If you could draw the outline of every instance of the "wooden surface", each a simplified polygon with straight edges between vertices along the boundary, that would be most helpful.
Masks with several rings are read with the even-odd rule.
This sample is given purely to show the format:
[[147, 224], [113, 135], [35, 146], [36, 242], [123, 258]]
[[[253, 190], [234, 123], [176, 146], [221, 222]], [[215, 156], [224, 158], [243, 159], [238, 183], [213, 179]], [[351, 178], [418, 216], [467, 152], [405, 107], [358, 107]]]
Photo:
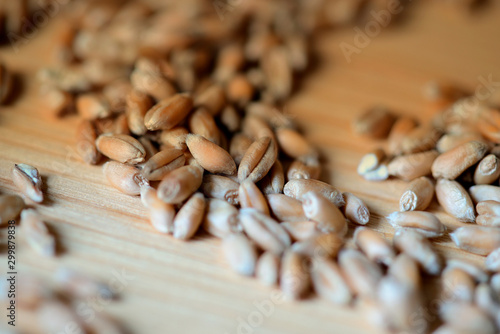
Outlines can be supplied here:
[[[187, 243], [156, 233], [146, 220], [146, 216], [139, 199], [121, 194], [107, 185], [99, 167], [86, 166], [76, 157], [74, 149], [74, 129], [77, 119], [72, 117], [57, 122], [45, 115], [34, 74], [39, 66], [50, 63], [51, 35], [58, 29], [57, 17], [16, 54], [8, 45], [0, 48], [0, 57], [14, 70], [21, 73], [25, 89], [15, 105], [0, 110], [0, 192], [6, 193], [16, 192], [9, 177], [13, 163], [22, 162], [38, 166], [46, 185], [47, 201], [37, 207], [60, 242], [60, 255], [54, 259], [42, 258], [18, 243], [18, 271], [21, 275], [33, 273], [41, 276], [51, 284], [54, 271], [63, 266], [86, 272], [105, 281], [113, 279], [113, 271], [123, 271], [134, 277], [123, 286], [120, 300], [104, 305], [104, 312], [121, 320], [132, 333], [247, 333], [240, 327], [241, 319], [259, 322], [249, 333], [366, 333], [371, 328], [356, 309], [336, 307], [314, 296], [302, 302], [274, 304], [272, 312], [259, 319], [255, 302], [269, 301], [273, 290], [262, 286], [256, 280], [243, 278], [232, 273], [225, 265], [219, 254], [219, 241], [214, 238], [200, 237]], [[295, 96], [286, 106], [286, 112], [295, 117], [307, 136], [321, 151], [325, 159], [324, 178], [344, 191], [352, 191], [366, 201], [373, 213], [371, 226], [391, 237], [393, 230], [380, 217], [396, 210], [399, 196], [404, 186], [403, 182], [395, 180], [382, 183], [373, 183], [362, 180], [355, 172], [360, 156], [378, 144], [352, 135], [350, 128], [351, 120], [365, 108], [382, 102], [400, 113], [411, 114], [421, 120], [429, 119], [433, 111], [431, 105], [422, 98], [422, 86], [431, 79], [447, 79], [473, 90], [480, 84], [478, 76], [500, 79], [498, 32], [500, 28], [500, 5], [496, 4], [472, 16], [465, 15], [447, 5], [413, 4], [405, 23], [394, 29], [386, 29], [347, 64], [338, 45], [343, 42], [353, 43], [353, 28], [324, 33], [315, 43], [318, 56], [314, 72], [305, 78]], [[437, 241], [437, 248], [446, 256], [466, 258], [481, 264], [483, 259], [456, 250], [447, 235]], [[439, 212], [444, 222], [452, 229], [461, 224]], [[18, 317], [20, 328], [30, 328], [29, 315]], [[7, 268], [4, 246], [0, 260], [1, 273]], [[1, 231], [1, 244], [6, 243], [5, 231]], [[496, 92], [493, 98], [500, 102], [500, 93]], [[0, 326], [4, 326], [5, 319], [2, 313]], [[435, 202], [432, 210], [441, 212]]]

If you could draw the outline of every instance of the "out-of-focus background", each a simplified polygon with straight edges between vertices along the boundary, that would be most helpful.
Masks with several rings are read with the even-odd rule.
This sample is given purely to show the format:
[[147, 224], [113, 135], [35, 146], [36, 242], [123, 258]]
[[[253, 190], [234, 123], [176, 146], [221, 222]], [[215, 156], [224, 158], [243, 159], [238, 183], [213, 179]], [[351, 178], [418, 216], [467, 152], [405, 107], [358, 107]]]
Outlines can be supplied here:
[[[76, 117], [71, 115], [58, 120], [44, 112], [44, 104], [36, 74], [41, 67], [56, 63], [52, 51], [59, 37], [68, 28], [64, 12], [67, 1], [60, 1], [61, 10], [40, 27], [35, 27], [18, 45], [7, 42], [0, 47], [0, 58], [17, 76], [22, 89], [13, 104], [0, 107], [0, 190], [3, 194], [16, 192], [9, 173], [13, 164], [21, 161], [38, 166], [47, 186], [47, 203], [36, 207], [46, 218], [51, 231], [58, 237], [59, 255], [55, 258], [45, 258], [33, 253], [20, 242], [17, 249], [17, 269], [20, 275], [37, 275], [49, 286], [57, 287], [52, 274], [61, 267], [69, 267], [118, 286], [119, 298], [115, 301], [94, 299], [83, 301], [83, 308], [115, 318], [131, 333], [318, 333], [372, 333], [372, 328], [356, 307], [338, 307], [316, 297], [297, 302], [273, 303], [273, 289], [261, 285], [256, 280], [239, 276], [229, 270], [220, 255], [219, 240], [202, 235], [187, 243], [157, 234], [147, 222], [147, 215], [138, 198], [121, 194], [107, 185], [100, 167], [84, 165], [74, 154]], [[385, 104], [399, 114], [412, 115], [422, 121], [429, 119], [439, 107], [423, 98], [423, 87], [431, 80], [450, 82], [473, 92], [491, 81], [491, 101], [500, 103], [500, 45], [496, 34], [500, 31], [500, 3], [491, 1], [472, 11], [466, 10], [454, 1], [412, 1], [405, 4], [397, 23], [360, 38], [370, 20], [359, 24], [322, 29], [312, 40], [312, 63], [303, 74], [290, 99], [284, 103], [283, 110], [296, 121], [307, 138], [320, 150], [325, 164], [322, 179], [345, 191], [353, 192], [367, 203], [373, 214], [370, 226], [388, 235], [393, 233], [393, 228], [378, 219], [397, 209], [404, 183], [398, 180], [376, 183], [363, 180], [355, 171], [360, 157], [380, 143], [353, 135], [350, 124], [355, 117], [374, 104]], [[27, 310], [19, 310], [16, 329], [21, 333], [41, 333], [36, 321], [36, 314]], [[481, 258], [457, 250], [448, 237], [436, 241], [438, 251], [483, 264]], [[6, 272], [6, 230], [0, 230], [2, 275]], [[236, 15], [247, 0], [240, 0], [225, 8], [224, 15]], [[0, 321], [3, 334], [9, 328], [3, 315]], [[454, 227], [454, 221], [442, 215], [444, 224]], [[346, 57], [346, 43], [356, 51]], [[212, 1], [216, 17], [218, 1]], [[218, 22], [223, 26], [229, 19]], [[432, 318], [435, 310], [428, 310]]]

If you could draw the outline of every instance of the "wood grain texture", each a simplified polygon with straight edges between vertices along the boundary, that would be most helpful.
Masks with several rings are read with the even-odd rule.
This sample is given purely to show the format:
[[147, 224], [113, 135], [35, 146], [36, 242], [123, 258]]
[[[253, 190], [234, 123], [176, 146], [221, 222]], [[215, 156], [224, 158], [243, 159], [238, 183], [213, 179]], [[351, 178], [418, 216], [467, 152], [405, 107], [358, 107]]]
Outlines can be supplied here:
[[[77, 117], [69, 117], [57, 122], [44, 113], [43, 100], [34, 76], [37, 68], [53, 62], [50, 56], [53, 35], [58, 31], [58, 17], [16, 53], [8, 45], [0, 49], [0, 58], [21, 75], [25, 89], [15, 104], [0, 109], [0, 192], [6, 193], [16, 192], [9, 176], [13, 163], [22, 162], [38, 167], [44, 179], [47, 201], [36, 206], [60, 241], [60, 255], [55, 259], [45, 259], [34, 254], [23, 244], [18, 244], [18, 270], [20, 275], [34, 273], [53, 284], [53, 272], [62, 266], [86, 272], [105, 281], [113, 279], [113, 271], [125, 271], [133, 277], [123, 288], [120, 300], [103, 306], [104, 311], [121, 320], [132, 333], [245, 333], [241, 326], [241, 319], [258, 322], [250, 333], [364, 333], [372, 330], [356, 308], [340, 308], [314, 297], [302, 302], [273, 304], [271, 311], [261, 318], [256, 303], [269, 300], [273, 290], [260, 285], [257, 280], [238, 277], [228, 269], [220, 255], [218, 239], [201, 236], [190, 242], [181, 242], [155, 232], [146, 219], [146, 213], [138, 198], [120, 194], [106, 183], [100, 167], [87, 166], [78, 159], [74, 150], [74, 132]], [[344, 191], [350, 191], [365, 200], [373, 214], [370, 226], [391, 237], [394, 229], [380, 218], [398, 209], [398, 201], [406, 183], [396, 180], [380, 183], [366, 182], [356, 174], [357, 163], [363, 154], [380, 144], [353, 135], [350, 130], [351, 120], [367, 107], [380, 103], [385, 104], [399, 113], [411, 115], [422, 121], [430, 118], [434, 111], [432, 106], [422, 98], [422, 87], [427, 81], [435, 79], [452, 80], [473, 91], [480, 83], [478, 76], [500, 79], [500, 44], [496, 42], [496, 32], [500, 31], [500, 4], [496, 3], [471, 17], [453, 9], [450, 5], [438, 5], [425, 2], [412, 5], [405, 22], [398, 27], [386, 29], [348, 63], [339, 48], [341, 42], [353, 43], [354, 32], [351, 28], [323, 33], [314, 43], [318, 58], [312, 74], [306, 77], [285, 109], [300, 125], [306, 136], [323, 154], [326, 171], [322, 177]], [[483, 258], [457, 251], [449, 236], [435, 240], [439, 251], [450, 257], [465, 258], [482, 265]], [[462, 225], [442, 212], [434, 199], [431, 208], [451, 230]], [[19, 315], [19, 328], [35, 333], [36, 329], [28, 320], [34, 315]], [[0, 259], [0, 268], [7, 268], [4, 250]], [[1, 230], [0, 244], [5, 248], [6, 232]], [[500, 103], [500, 93], [496, 90], [492, 99]], [[5, 326], [3, 315], [0, 326]]]

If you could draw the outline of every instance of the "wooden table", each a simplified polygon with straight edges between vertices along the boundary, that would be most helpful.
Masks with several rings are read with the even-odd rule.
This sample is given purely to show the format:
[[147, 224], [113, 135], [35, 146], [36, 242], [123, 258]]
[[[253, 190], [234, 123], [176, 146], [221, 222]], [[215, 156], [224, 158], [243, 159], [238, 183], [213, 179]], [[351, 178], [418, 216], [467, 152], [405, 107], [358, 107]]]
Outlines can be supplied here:
[[[56, 17], [47, 27], [37, 32], [35, 37], [16, 54], [8, 45], [0, 48], [0, 58], [22, 75], [25, 90], [15, 104], [0, 110], [0, 189], [2, 193], [16, 192], [9, 175], [14, 163], [24, 162], [38, 167], [45, 180], [47, 200], [37, 207], [58, 239], [60, 251], [58, 258], [43, 258], [33, 253], [23, 244], [18, 244], [18, 275], [34, 273], [53, 285], [53, 272], [62, 266], [86, 272], [105, 281], [113, 280], [117, 271], [126, 273], [120, 300], [103, 306], [104, 312], [120, 319], [134, 333], [152, 334], [161, 333], [364, 333], [372, 329], [356, 309], [337, 307], [315, 297], [297, 303], [273, 303], [270, 312], [261, 313], [257, 304], [269, 306], [273, 290], [262, 286], [256, 280], [239, 277], [227, 268], [219, 253], [219, 240], [203, 236], [189, 242], [181, 242], [155, 232], [148, 223], [139, 198], [126, 196], [108, 186], [99, 167], [88, 166], [80, 162], [74, 151], [74, 127], [78, 120], [74, 116], [58, 121], [44, 114], [38, 85], [34, 77], [37, 68], [50, 62], [51, 36], [57, 29], [60, 20]], [[403, 25], [385, 29], [347, 63], [339, 47], [341, 42], [353, 43], [354, 32], [351, 28], [323, 33], [315, 42], [318, 58], [312, 74], [306, 77], [295, 96], [286, 106], [286, 112], [295, 117], [307, 136], [321, 151], [325, 159], [324, 178], [344, 191], [354, 192], [367, 202], [373, 214], [370, 225], [390, 238], [393, 230], [381, 217], [397, 209], [404, 183], [396, 180], [380, 183], [366, 182], [356, 174], [357, 163], [363, 154], [379, 144], [354, 136], [350, 129], [351, 120], [366, 108], [379, 103], [387, 105], [399, 113], [413, 115], [422, 121], [428, 119], [434, 111], [432, 105], [422, 98], [422, 87], [427, 81], [435, 79], [450, 80], [472, 90], [481, 84], [479, 77], [500, 79], [500, 47], [497, 34], [500, 30], [500, 6], [498, 2], [472, 16], [455, 10], [449, 5], [413, 2]], [[438, 250], [448, 256], [468, 259], [482, 265], [483, 259], [457, 250], [447, 235], [437, 241]], [[452, 230], [460, 224], [443, 213], [435, 202], [431, 207]], [[20, 328], [36, 331], [29, 322], [30, 314], [18, 318]], [[5, 247], [6, 233], [2, 230], [0, 243], [5, 246], [0, 261], [0, 268], [6, 268]], [[491, 100], [500, 101], [500, 91], [495, 91]], [[242, 321], [257, 325], [252, 328], [243, 328]], [[6, 322], [2, 315], [1, 326]]]

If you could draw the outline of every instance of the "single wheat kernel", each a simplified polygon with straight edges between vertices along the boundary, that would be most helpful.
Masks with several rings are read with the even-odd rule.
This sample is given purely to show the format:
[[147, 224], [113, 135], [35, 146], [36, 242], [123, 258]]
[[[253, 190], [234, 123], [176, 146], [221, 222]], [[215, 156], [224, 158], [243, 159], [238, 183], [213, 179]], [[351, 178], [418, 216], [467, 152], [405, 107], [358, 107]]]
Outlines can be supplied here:
[[246, 234], [258, 245], [263, 249], [267, 251], [270, 251], [276, 254], [281, 254], [291, 244], [291, 240], [285, 229], [280, 224], [270, 217], [252, 208], [247, 208], [239, 210], [239, 220], [241, 223]]
[[199, 193], [195, 193], [181, 208], [178, 212], [173, 221], [174, 229], [173, 236], [178, 239], [187, 240], [193, 237], [202, 223], [205, 212], [206, 206], [206, 202], [203, 194]]
[[413, 319], [414, 315], [421, 310], [424, 306], [421, 290], [405, 281], [401, 281], [394, 277], [388, 276], [381, 279], [378, 287], [377, 296], [386, 320], [386, 327], [394, 331], [403, 332], [413, 332], [426, 331], [428, 326], [427, 320], [423, 319], [417, 323]]
[[169, 148], [173, 148], [185, 151], [187, 149], [186, 142], [186, 138], [189, 133], [187, 129], [181, 126], [177, 126], [168, 130], [163, 130], [160, 135], [159, 141], [161, 145], [161, 149]]
[[235, 181], [228, 177], [224, 176], [208, 174], [203, 177], [203, 181], [200, 189], [207, 197], [211, 198], [215, 198], [224, 200], [233, 205], [239, 205], [239, 189], [240, 185]]
[[367, 173], [373, 171], [378, 167], [380, 166], [383, 161], [386, 157], [385, 151], [379, 148], [371, 152], [366, 154], [362, 157], [358, 166], [357, 169], [358, 174], [362, 176]]
[[474, 132], [469, 132], [467, 133], [448, 133], [442, 136], [436, 144], [436, 148], [440, 153], [444, 153], [449, 151], [457, 147], [472, 141], [476, 141], [486, 143], [480, 133]]
[[452, 180], [457, 178], [461, 174], [468, 168], [475, 164], [483, 158], [487, 150], [488, 146], [483, 143], [475, 141], [473, 141], [461, 145], [447, 152], [442, 154], [436, 158], [432, 166], [432, 174], [434, 178], [441, 178], [440, 177]]
[[459, 248], [469, 252], [481, 255], [487, 255], [500, 246], [500, 229], [492, 227], [476, 226], [464, 226], [455, 230], [450, 236], [454, 242]]
[[278, 141], [279, 146], [283, 151], [284, 153], [293, 158], [297, 159], [301, 157], [316, 157], [317, 153], [311, 145], [303, 136], [295, 130], [288, 128], [278, 128], [276, 131], [276, 137]]
[[342, 305], [348, 305], [352, 299], [352, 295], [350, 289], [343, 276], [340, 269], [336, 263], [327, 259], [319, 257], [313, 258], [311, 273], [312, 284], [314, 289], [319, 296], [335, 304]]
[[386, 138], [390, 131], [393, 125], [396, 120], [395, 116], [383, 106], [377, 106], [367, 111], [361, 115], [357, 117], [352, 126], [355, 132], [361, 135], [365, 135], [370, 137], [379, 139], [382, 138]]
[[255, 247], [249, 239], [242, 234], [238, 233], [239, 234], [230, 234], [223, 239], [222, 246], [223, 253], [231, 268], [238, 273], [245, 276], [252, 276], [254, 273], [257, 260], [257, 252]]
[[406, 282], [406, 284], [410, 284], [417, 288], [421, 287], [421, 274], [419, 266], [417, 262], [413, 258], [408, 255], [404, 253], [400, 253], [392, 262], [388, 269], [387, 274], [397, 279], [402, 282]]
[[201, 166], [208, 171], [214, 173], [220, 173], [228, 175], [232, 175], [236, 173], [236, 164], [228, 152], [221, 147], [213, 143], [201, 136], [193, 134], [187, 134], [186, 143], [192, 155]]
[[214, 118], [211, 113], [204, 108], [197, 108], [189, 117], [188, 122], [190, 131], [194, 134], [199, 135], [214, 143], [214, 144], [221, 145], [221, 133], [217, 124], [216, 123]]
[[431, 169], [433, 164], [435, 160], [439, 155], [438, 151], [432, 150], [423, 152], [399, 156], [392, 160], [388, 165], [388, 170], [390, 175], [398, 177], [406, 181], [410, 181], [420, 177], [425, 176], [431, 174]]
[[342, 193], [337, 189], [331, 185], [324, 182], [318, 180], [308, 179], [294, 179], [296, 180], [291, 180], [285, 184], [284, 189], [284, 194], [286, 195], [302, 201], [305, 194], [312, 191], [317, 192], [321, 194], [327, 199], [338, 207], [341, 207], [345, 205], [345, 202]]
[[343, 192], [343, 197], [345, 202], [345, 206], [343, 208], [344, 213], [347, 219], [354, 223], [362, 225], [366, 225], [369, 221], [370, 217], [370, 213], [369, 210], [363, 201], [351, 193], [347, 192]]
[[143, 135], [148, 131], [144, 123], [144, 118], [148, 110], [152, 107], [153, 103], [150, 97], [146, 94], [136, 90], [131, 90], [126, 97], [126, 110], [125, 108], [129, 128], [132, 133], [136, 135]]
[[208, 199], [206, 213], [203, 224], [204, 231], [219, 238], [223, 238], [232, 233], [242, 232], [243, 230], [238, 217], [238, 209], [234, 206], [223, 200], [217, 199]]
[[295, 179], [317, 179], [320, 177], [321, 169], [321, 165], [318, 159], [314, 157], [303, 156], [296, 159], [291, 163], [289, 167], [287, 172], [287, 176], [288, 180]]
[[280, 288], [283, 293], [285, 298], [289, 300], [295, 300], [304, 297], [310, 288], [310, 272], [304, 257], [301, 255], [291, 250], [287, 250], [282, 257], [280, 279]]
[[302, 196], [304, 213], [308, 219], [315, 221], [318, 225], [318, 229], [326, 233], [332, 232], [344, 236], [347, 231], [347, 223], [345, 218], [342, 213], [337, 207], [318, 192], [308, 192]]
[[270, 194], [266, 196], [269, 206], [274, 217], [276, 217], [278, 221], [285, 221], [289, 222], [298, 221], [303, 221], [307, 220], [300, 201], [282, 194]]
[[476, 219], [476, 223], [477, 225], [495, 227], [500, 227], [500, 218], [499, 216], [487, 215], [478, 215]]
[[354, 235], [354, 242], [359, 248], [370, 260], [378, 263], [382, 263], [388, 266], [392, 263], [396, 255], [394, 250], [392, 246], [377, 232], [373, 230], [363, 227], [356, 228]]
[[463, 222], [475, 222], [475, 212], [473, 203], [471, 198], [465, 189], [457, 182], [444, 179], [438, 179], [436, 186], [436, 196], [440, 205], [451, 215]]
[[476, 210], [479, 216], [480, 215], [500, 216], [500, 202], [489, 200], [485, 201], [483, 201], [479, 202], [476, 206]]
[[173, 222], [176, 212], [175, 207], [172, 205], [164, 202], [158, 198], [156, 190], [154, 188], [147, 186], [143, 186], [140, 190], [141, 200], [145, 207], [147, 208], [151, 225], [158, 231], [162, 233], [174, 233], [174, 228]]
[[400, 211], [421, 211], [427, 209], [431, 202], [434, 196], [435, 190], [434, 184], [429, 178], [425, 177], [421, 177], [412, 181], [408, 186], [402, 195], [399, 202]]
[[23, 195], [35, 202], [40, 203], [43, 201], [42, 183], [42, 179], [37, 169], [36, 168], [26, 164], [15, 164], [12, 170], [12, 178], [13, 182]]
[[394, 240], [393, 238], [394, 245], [397, 249], [407, 254], [418, 262], [422, 267], [425, 272], [431, 275], [437, 275], [441, 272], [442, 266], [442, 260], [432, 247], [430, 242], [421, 234], [417, 232], [405, 229], [398, 229], [394, 235]]
[[157, 181], [162, 180], [164, 176], [174, 169], [184, 166], [185, 162], [185, 157], [183, 151], [171, 148], [173, 149], [162, 150], [154, 155], [146, 162], [142, 166], [141, 174], [147, 179], [151, 181]]
[[371, 171], [369, 171], [362, 175], [366, 180], [371, 181], [383, 181], [388, 179], [390, 175], [389, 172], [388, 166], [385, 164], [381, 164], [375, 169]]
[[197, 166], [191, 165], [186, 165], [172, 171], [165, 176], [158, 186], [158, 197], [166, 203], [174, 204], [178, 204], [182, 202], [192, 195], [201, 185], [203, 178], [203, 169]]
[[261, 137], [249, 146], [242, 158], [238, 168], [238, 180], [242, 183], [245, 179], [249, 179], [256, 183], [263, 178], [269, 171], [271, 169], [277, 158], [278, 150], [276, 143], [271, 137]]
[[177, 94], [162, 100], [155, 105], [146, 113], [144, 121], [147, 129], [153, 131], [162, 129], [163, 130], [167, 130], [171, 129], [180, 123], [188, 114], [191, 111], [193, 104], [192, 98], [185, 94]]
[[240, 184], [238, 194], [239, 192], [239, 201], [241, 208], [253, 208], [260, 212], [265, 213], [263, 214], [269, 215], [269, 208], [266, 199], [260, 190], [251, 180], [247, 179]]
[[145, 149], [139, 141], [131, 136], [119, 134], [101, 134], [96, 140], [96, 146], [101, 153], [113, 160], [124, 163], [131, 164], [136, 164], [144, 161], [146, 153]]
[[415, 153], [428, 151], [434, 149], [437, 142], [440, 138], [442, 134], [440, 130], [431, 125], [421, 126], [417, 127], [412, 130], [402, 139], [401, 144], [401, 149], [404, 154], [411, 154]]
[[238, 112], [233, 106], [229, 105], [224, 108], [220, 114], [220, 121], [223, 126], [231, 133], [235, 133], [236, 132], [240, 129], [241, 121], [241, 116]]
[[388, 153], [392, 155], [398, 155], [402, 154], [401, 142], [406, 135], [418, 125], [415, 120], [409, 117], [405, 117], [403, 116], [396, 121], [393, 126], [389, 134], [388, 139]]
[[109, 161], [103, 165], [103, 173], [111, 185], [115, 188], [126, 194], [131, 195], [139, 195], [141, 190], [141, 185], [149, 183], [140, 174], [140, 170], [133, 166], [128, 165], [113, 161]]
[[76, 133], [76, 148], [78, 153], [85, 163], [93, 165], [97, 164], [101, 156], [96, 146], [97, 132], [95, 127], [92, 122], [87, 120], [83, 120], [77, 128]]
[[255, 141], [263, 137], [268, 137], [276, 141], [275, 135], [273, 130], [267, 122], [261, 118], [253, 115], [246, 115], [242, 120], [241, 129], [243, 133], [250, 138]]
[[484, 201], [495, 201], [500, 202], [500, 187], [491, 185], [475, 185], [477, 186], [472, 186], [469, 190], [470, 195], [471, 197], [476, 203]]
[[252, 145], [253, 141], [248, 137], [242, 133], [237, 133], [230, 139], [229, 151], [234, 160], [237, 165], [241, 165], [240, 164], [243, 158], [249, 147]]
[[468, 302], [469, 303], [473, 301], [476, 284], [473, 278], [468, 273], [463, 270], [455, 267], [449, 268], [448, 267], [443, 270], [442, 277], [442, 283], [443, 297], [448, 300]]
[[256, 265], [256, 277], [264, 284], [269, 286], [273, 286], [277, 284], [279, 276], [280, 262], [280, 257], [276, 255], [271, 252], [264, 252], [259, 258]]
[[428, 212], [422, 211], [409, 211], [405, 212], [394, 212], [390, 214], [387, 218], [388, 222], [395, 228], [407, 228], [412, 229], [420, 233], [429, 238], [436, 237], [443, 235], [446, 230], [446, 228], [437, 217], [433, 214]]
[[260, 186], [264, 194], [268, 195], [271, 194], [282, 194], [285, 182], [285, 178], [283, 168], [281, 162], [277, 159], [266, 176], [259, 182], [259, 186]]
[[376, 295], [376, 292], [378, 284], [382, 278], [382, 270], [378, 265], [372, 262], [359, 251], [351, 249], [343, 249], [340, 253], [338, 259], [339, 264], [347, 283], [352, 291], [361, 298], [375, 299]]

